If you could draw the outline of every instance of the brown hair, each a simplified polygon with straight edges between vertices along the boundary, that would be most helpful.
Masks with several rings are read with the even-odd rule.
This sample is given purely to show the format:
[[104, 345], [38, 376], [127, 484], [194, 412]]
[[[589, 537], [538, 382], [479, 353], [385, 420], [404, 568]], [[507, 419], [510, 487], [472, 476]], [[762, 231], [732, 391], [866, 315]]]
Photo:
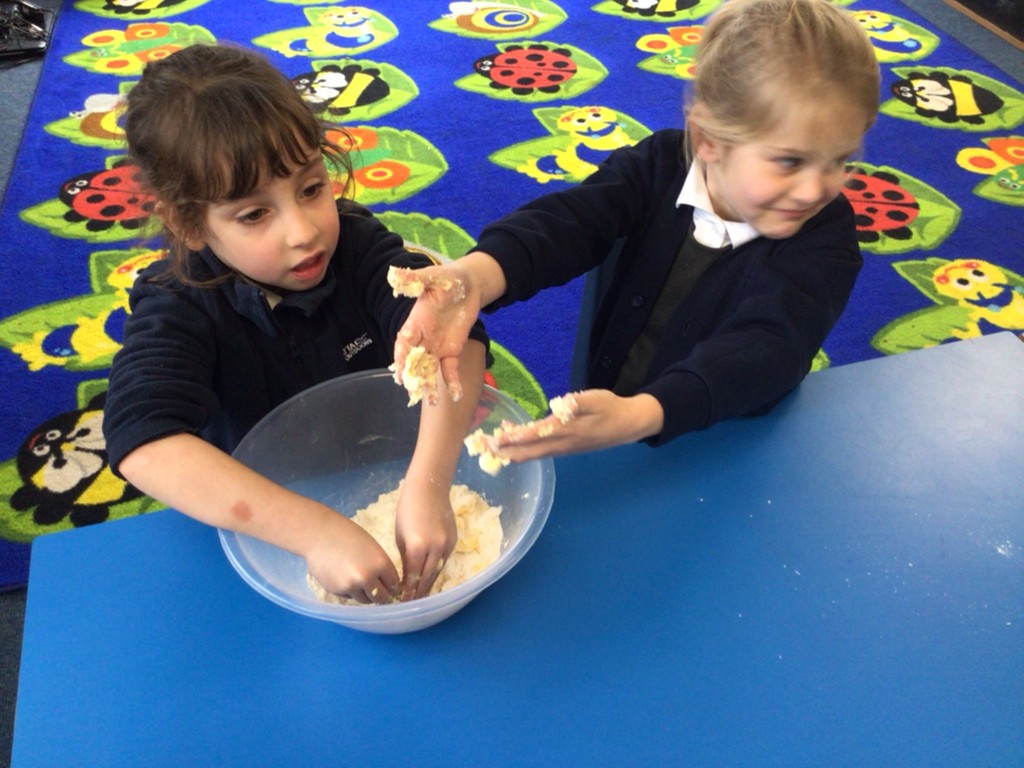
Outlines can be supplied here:
[[351, 178], [351, 162], [346, 151], [326, 139], [326, 126], [320, 122], [286, 76], [255, 51], [224, 45], [194, 45], [147, 65], [140, 81], [128, 94], [123, 119], [129, 158], [139, 169], [144, 187], [157, 198], [172, 266], [170, 272], [183, 281], [191, 283], [187, 239], [203, 235], [207, 206], [214, 202], [245, 197], [256, 188], [267, 173], [283, 179], [296, 167], [308, 163], [311, 149], [318, 148], [337, 171], [344, 171], [347, 186]]
[[[821, 93], [842, 95], [845, 101], [864, 115], [866, 131], [876, 120], [880, 98], [880, 73], [875, 51], [862, 28], [850, 15], [827, 0], [728, 0], [711, 17], [704, 30], [696, 62], [696, 73], [685, 107], [687, 121], [711, 137], [726, 143], [746, 143], [773, 129], [798, 98], [812, 99]], [[687, 139], [687, 154], [690, 158], [693, 144]]]

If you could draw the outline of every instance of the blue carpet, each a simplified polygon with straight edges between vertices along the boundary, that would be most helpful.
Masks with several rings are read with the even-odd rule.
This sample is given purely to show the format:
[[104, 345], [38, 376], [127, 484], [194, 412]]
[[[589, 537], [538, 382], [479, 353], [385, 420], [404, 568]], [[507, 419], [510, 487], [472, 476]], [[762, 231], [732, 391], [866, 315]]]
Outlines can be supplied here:
[[[6, 273], [0, 292], [0, 365], [5, 386], [3, 434], [0, 438], [0, 588], [25, 583], [32, 538], [88, 521], [136, 515], [152, 507], [112, 482], [97, 464], [82, 464], [80, 482], [63, 487], [40, 481], [46, 435], [80, 433], [97, 426], [109, 363], [118, 346], [130, 276], [149, 255], [140, 242], [139, 215], [127, 204], [115, 215], [67, 194], [69, 182], [87, 186], [115, 178], [120, 138], [110, 109], [137, 78], [144, 62], [189, 42], [231, 41], [261, 49], [291, 78], [335, 67], [356, 67], [374, 87], [327, 104], [363, 141], [358, 196], [408, 240], [447, 256], [458, 258], [486, 222], [541, 193], [579, 182], [592, 167], [586, 145], [556, 128], [557, 118], [578, 107], [601, 106], [613, 112], [627, 142], [678, 123], [693, 36], [720, 0], [702, 0], [688, 9], [651, 17], [626, 12], [616, 0], [517, 0], [530, 13], [484, 9], [447, 19], [448, 2], [367, 1], [368, 23], [353, 35], [325, 23], [323, 6], [283, 1], [155, 0], [117, 11], [101, 0], [80, 0], [62, 10], [0, 215], [0, 260]], [[861, 16], [876, 45], [883, 70], [882, 114], [868, 141], [851, 196], [864, 213], [862, 235], [866, 264], [848, 310], [824, 346], [824, 364], [839, 365], [1005, 329], [1024, 330], [1024, 98], [1023, 85], [896, 0], [842, 3]], [[487, 326], [500, 348], [494, 379], [535, 413], [544, 410], [545, 398], [566, 392], [581, 286], [578, 281], [491, 316]], [[474, 61], [527, 41], [574, 61], [577, 74], [553, 92], [515, 93], [474, 72]], [[928, 114], [894, 97], [895, 83], [923, 79], [960, 85], [949, 111]], [[981, 304], [955, 290], [956, 276], [976, 271], [996, 287]], [[102, 458], [102, 443], [78, 446]]]

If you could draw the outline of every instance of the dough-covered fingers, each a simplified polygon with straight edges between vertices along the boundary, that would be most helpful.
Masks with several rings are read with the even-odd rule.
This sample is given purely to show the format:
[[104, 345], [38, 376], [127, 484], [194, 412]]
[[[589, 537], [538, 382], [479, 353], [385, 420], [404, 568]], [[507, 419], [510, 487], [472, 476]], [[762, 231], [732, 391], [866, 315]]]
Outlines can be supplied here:
[[409, 394], [409, 407], [413, 406], [423, 400], [432, 405], [436, 405], [438, 401], [438, 380], [440, 365], [436, 357], [420, 346], [415, 346], [410, 349], [403, 363], [400, 367], [397, 359], [389, 368], [396, 382], [404, 386]]
[[447, 357], [441, 359], [439, 364], [442, 378], [447, 387], [449, 395], [453, 402], [459, 402], [462, 398], [463, 394], [463, 390], [459, 373], [459, 366], [460, 360], [456, 357]]
[[445, 559], [431, 552], [424, 561], [415, 565], [410, 565], [406, 571], [406, 577], [403, 584], [401, 600], [417, 599], [428, 595], [445, 564]]

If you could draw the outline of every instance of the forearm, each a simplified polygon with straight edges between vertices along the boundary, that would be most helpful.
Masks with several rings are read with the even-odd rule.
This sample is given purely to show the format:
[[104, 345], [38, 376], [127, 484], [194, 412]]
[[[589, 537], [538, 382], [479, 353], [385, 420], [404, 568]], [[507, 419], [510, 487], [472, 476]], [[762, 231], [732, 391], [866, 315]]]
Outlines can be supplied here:
[[481, 395], [485, 365], [485, 349], [483, 344], [471, 339], [466, 344], [459, 359], [459, 374], [463, 387], [463, 395], [459, 401], [454, 401], [442, 387], [437, 405], [422, 405], [418, 441], [406, 477], [407, 483], [428, 483], [447, 490], [453, 479], [463, 447], [463, 440], [468, 432]]
[[481, 307], [489, 305], [504, 295], [507, 288], [506, 277], [499, 263], [490, 255], [481, 251], [473, 251], [457, 260], [454, 265], [468, 275], [471, 284], [479, 293]]
[[204, 523], [250, 535], [302, 556], [311, 551], [324, 527], [336, 522], [337, 514], [327, 506], [312, 501], [279, 485], [245, 466], [216, 447], [191, 434], [177, 434], [148, 443], [132, 451], [122, 462], [120, 468], [126, 479], [144, 493]]

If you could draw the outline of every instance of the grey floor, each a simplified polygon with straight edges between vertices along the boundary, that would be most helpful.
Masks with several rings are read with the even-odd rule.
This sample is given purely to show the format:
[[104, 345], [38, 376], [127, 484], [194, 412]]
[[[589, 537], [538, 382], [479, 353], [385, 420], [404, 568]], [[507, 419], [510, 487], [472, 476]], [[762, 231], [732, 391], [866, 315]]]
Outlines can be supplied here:
[[[24, 588], [0, 594], [0, 768], [7, 768], [10, 764], [14, 716], [27, 593]], [[0, 72], [0, 200], [6, 187], [42, 66], [42, 61], [34, 61]], [[946, 33], [956, 37], [1019, 81], [1024, 82], [1024, 55], [1017, 49], [937, 0], [903, 0], [904, 4]], [[32, 0], [36, 5], [59, 10], [62, 0]]]
[[[0, 768], [7, 768], [10, 764], [13, 735], [13, 726], [26, 604], [27, 590], [19, 589], [0, 593]], [[0, 175], [0, 201], [5, 192], [15, 156], [31, 106], [43, 61], [39, 59], [0, 71]], [[36, 6], [60, 11], [61, 0], [29, 0]]]

